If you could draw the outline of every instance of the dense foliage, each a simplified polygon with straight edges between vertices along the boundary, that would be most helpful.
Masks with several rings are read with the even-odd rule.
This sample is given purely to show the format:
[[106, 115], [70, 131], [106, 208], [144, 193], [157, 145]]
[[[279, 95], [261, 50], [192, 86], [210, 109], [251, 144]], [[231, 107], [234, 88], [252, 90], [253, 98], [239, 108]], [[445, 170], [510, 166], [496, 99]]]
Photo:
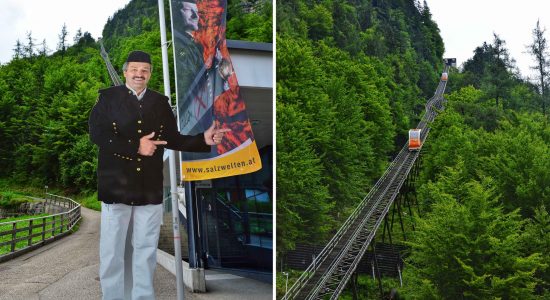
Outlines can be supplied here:
[[243, 0], [232, 0], [228, 2], [227, 26], [226, 35], [227, 39], [252, 41], [259, 42], [272, 42], [273, 38], [273, 26], [272, 17], [273, 13], [271, 1], [261, 0], [253, 0], [249, 1]]
[[550, 206], [550, 137], [549, 118], [544, 115], [537, 89], [531, 83], [521, 80], [514, 68], [506, 65], [511, 59], [506, 54], [504, 42], [496, 35], [492, 44], [485, 43], [476, 49], [472, 58], [465, 63], [463, 72], [451, 74], [450, 80], [453, 91], [448, 97], [447, 109], [434, 121], [424, 156], [424, 162], [419, 181], [419, 200], [424, 216], [416, 219], [417, 225], [412, 241], [408, 244], [412, 247], [403, 278], [406, 283], [401, 294], [414, 299], [437, 299], [456, 298], [479, 299], [537, 299], [549, 296], [550, 282], [548, 268], [550, 264], [550, 218], [548, 210]]
[[[17, 210], [20, 206], [21, 204], [30, 202], [33, 200], [29, 198], [14, 192], [8, 191], [2, 191], [4, 192], [0, 192], [0, 210], [4, 209], [7, 210]], [[1, 222], [5, 222], [4, 220]]]
[[337, 227], [338, 222], [345, 218], [366, 193], [385, 168], [389, 159], [404, 140], [407, 130], [418, 122], [426, 98], [432, 95], [442, 63], [443, 45], [437, 26], [431, 19], [429, 8], [412, 1], [353, 1], [333, 0], [317, 2], [295, 0], [277, 2], [277, 211], [278, 221], [277, 250], [280, 258], [299, 241], [322, 244]]
[[0, 176], [8, 176], [17, 181], [31, 184], [58, 183], [66, 187], [74, 187], [76, 183], [80, 189], [92, 189], [95, 185], [95, 164], [96, 150], [88, 140], [87, 123], [88, 113], [95, 102], [98, 89], [109, 85], [101, 59], [94, 43], [90, 45], [73, 46], [63, 55], [59, 51], [50, 56], [22, 57], [0, 67], [0, 111], [0, 138], [4, 141], [0, 155]]
[[[73, 39], [69, 38], [72, 30], [64, 25], [61, 29], [60, 41], [54, 54], [45, 44], [39, 46], [29, 33], [26, 43], [17, 41], [12, 61], [0, 66], [0, 138], [3, 142], [0, 152], [0, 178], [8, 178], [12, 181], [31, 185], [57, 187], [73, 193], [94, 191], [96, 187], [97, 148], [89, 141], [87, 119], [96, 99], [98, 90], [112, 85], [99, 51], [99, 45], [89, 33], [77, 29]], [[151, 53], [154, 67], [150, 88], [163, 92], [159, 23], [158, 18], [158, 2], [154, 0], [133, 0], [124, 8], [116, 12], [107, 22], [104, 28], [102, 40], [118, 73], [122, 75], [121, 67], [129, 52], [138, 49]], [[257, 3], [258, 11], [249, 11], [239, 6], [240, 0], [229, 4], [235, 20], [229, 19], [231, 26], [238, 27], [236, 38], [269, 42], [272, 36], [265, 33], [266, 26], [271, 26], [270, 4], [261, 1]], [[167, 0], [165, 4], [167, 16], [169, 16], [169, 8]]]
[[[331, 234], [383, 170], [388, 158], [405, 141], [399, 137], [416, 122], [424, 101], [432, 94], [435, 87], [443, 46], [427, 7], [412, 1], [341, 1], [333, 0], [310, 3], [295, 1], [278, 3], [277, 42], [277, 172], [278, 260], [284, 264], [284, 254], [298, 243], [322, 244]], [[420, 175], [416, 182], [421, 215], [414, 218], [415, 231], [407, 233], [410, 250], [406, 259], [400, 296], [405, 299], [547, 299], [550, 294], [550, 184], [550, 130], [546, 113], [547, 77], [531, 83], [522, 79], [501, 37], [495, 34], [493, 39], [476, 48], [460, 70], [451, 70], [446, 99], [446, 108], [432, 125], [428, 142], [424, 147]], [[537, 24], [529, 50], [540, 69], [540, 76], [548, 76], [548, 49], [544, 48], [543, 30]], [[375, 299], [379, 296], [369, 275], [358, 279], [361, 299]], [[385, 291], [399, 284], [383, 279]], [[278, 284], [278, 294], [284, 293], [284, 285]], [[346, 291], [342, 298], [349, 299], [352, 292]]]

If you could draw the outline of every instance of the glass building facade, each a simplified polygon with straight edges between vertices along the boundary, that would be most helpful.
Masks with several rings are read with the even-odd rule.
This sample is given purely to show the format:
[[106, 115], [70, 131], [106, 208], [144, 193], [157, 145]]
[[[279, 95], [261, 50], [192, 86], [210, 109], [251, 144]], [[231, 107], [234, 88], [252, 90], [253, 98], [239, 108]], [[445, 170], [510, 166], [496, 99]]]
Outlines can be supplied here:
[[[237, 41], [228, 41], [228, 46], [235, 71], [239, 82], [241, 95], [244, 100], [262, 162], [262, 168], [258, 171], [248, 174], [217, 179], [193, 182], [186, 184], [186, 199], [178, 202], [180, 212], [182, 255], [191, 267], [222, 269], [231, 272], [265, 281], [271, 281], [273, 248], [273, 105], [272, 44]], [[171, 203], [168, 164], [166, 159], [164, 172], [165, 204], [164, 225], [161, 229], [160, 249], [173, 254], [173, 233], [171, 213], [172, 207]]]

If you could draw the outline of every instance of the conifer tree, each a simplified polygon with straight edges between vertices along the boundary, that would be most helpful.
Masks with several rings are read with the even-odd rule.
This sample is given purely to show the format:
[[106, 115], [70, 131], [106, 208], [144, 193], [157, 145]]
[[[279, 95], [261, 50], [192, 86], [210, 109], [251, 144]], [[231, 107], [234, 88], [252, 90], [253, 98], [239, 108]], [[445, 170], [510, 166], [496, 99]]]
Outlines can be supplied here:
[[24, 48], [24, 52], [25, 52], [27, 57], [31, 58], [34, 56], [34, 52], [35, 44], [34, 39], [32, 36], [32, 32], [29, 31], [27, 34], [27, 44]]
[[67, 48], [67, 39], [68, 33], [67, 28], [65, 22], [62, 27], [61, 33], [58, 35], [59, 39], [57, 50], [61, 51], [62, 55], [63, 56]]
[[541, 98], [541, 109], [543, 114], [546, 115], [546, 100], [548, 89], [548, 77], [550, 74], [550, 66], [549, 51], [547, 41], [545, 35], [546, 29], [541, 29], [540, 24], [540, 20], [537, 20], [536, 27], [532, 30], [533, 40], [532, 44], [527, 46], [528, 52], [532, 55], [535, 62], [535, 65], [530, 68], [537, 72], [537, 85]]
[[50, 51], [50, 50], [47, 46], [46, 39], [43, 39], [43, 41], [41, 45], [42, 45], [42, 47], [39, 52], [39, 55], [42, 56], [47, 56]]
[[82, 32], [81, 28], [79, 28], [76, 33], [73, 39], [74, 45], [78, 44], [83, 35]]
[[17, 39], [15, 47], [13, 50], [14, 52], [13, 58], [16, 59], [18, 59], [24, 57], [24, 51], [23, 46], [20, 40], [18, 39]]
[[425, 187], [428, 196], [434, 200], [433, 211], [417, 221], [417, 227], [411, 243], [412, 253], [409, 258], [404, 278], [408, 282], [405, 288], [406, 293], [415, 299], [533, 299], [536, 285], [539, 281], [534, 274], [545, 269], [541, 253], [524, 252], [521, 237], [521, 230], [524, 224], [518, 211], [504, 212], [500, 205], [494, 183], [491, 178], [483, 178], [479, 181], [470, 181], [464, 185], [464, 163], [459, 163], [456, 168], [450, 168], [434, 183], [428, 183]]
[[499, 108], [503, 99], [508, 99], [511, 87], [513, 83], [512, 78], [513, 74], [512, 72], [515, 67], [515, 60], [510, 57], [508, 49], [506, 47], [506, 42], [495, 33], [493, 33], [494, 38], [492, 43], [488, 48], [491, 55], [491, 59], [485, 70], [486, 80], [487, 86], [485, 87], [488, 91], [488, 93], [495, 101], [495, 106]]

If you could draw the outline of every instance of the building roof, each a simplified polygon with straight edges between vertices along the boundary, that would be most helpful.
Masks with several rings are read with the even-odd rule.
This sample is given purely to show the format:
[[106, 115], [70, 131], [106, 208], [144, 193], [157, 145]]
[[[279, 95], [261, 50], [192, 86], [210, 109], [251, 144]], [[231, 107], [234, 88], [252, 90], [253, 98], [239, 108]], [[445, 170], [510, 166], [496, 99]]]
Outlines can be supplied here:
[[256, 42], [237, 40], [229, 40], [228, 38], [227, 43], [227, 47], [231, 49], [236, 49], [251, 50], [260, 51], [273, 52], [273, 43]]

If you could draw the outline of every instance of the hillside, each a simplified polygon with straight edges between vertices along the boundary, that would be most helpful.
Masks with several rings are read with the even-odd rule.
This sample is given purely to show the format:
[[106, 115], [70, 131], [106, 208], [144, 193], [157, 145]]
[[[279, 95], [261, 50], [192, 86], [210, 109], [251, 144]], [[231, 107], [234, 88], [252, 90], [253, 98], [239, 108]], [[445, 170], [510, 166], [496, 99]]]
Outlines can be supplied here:
[[277, 3], [277, 151], [278, 203], [277, 210], [279, 223], [278, 251], [281, 255], [301, 240], [309, 240], [313, 243], [322, 243], [364, 195], [378, 178], [389, 162], [389, 158], [403, 145], [408, 129], [418, 122], [426, 101], [433, 93], [443, 67], [442, 60], [444, 49], [437, 25], [433, 21], [428, 7], [413, 1], [324, 1], [316, 3], [295, 0]]
[[420, 177], [416, 183], [422, 216], [416, 219], [417, 228], [408, 244], [412, 249], [406, 262], [409, 267], [404, 269], [403, 280], [408, 283], [402, 288], [402, 293], [412, 298], [531, 299], [547, 299], [550, 288], [548, 267], [550, 262], [550, 187], [550, 131], [548, 116], [543, 114], [544, 108], [537, 86], [520, 78], [514, 70], [513, 58], [509, 56], [505, 41], [495, 34], [493, 41], [485, 42], [474, 50], [474, 56], [466, 61], [461, 71], [456, 70], [450, 76], [451, 87], [446, 111], [436, 120], [430, 133]]
[[[3, 142], [0, 152], [0, 179], [11, 183], [41, 187], [45, 185], [72, 193], [90, 193], [96, 190], [97, 148], [89, 142], [87, 121], [89, 113], [96, 100], [98, 89], [111, 86], [106, 68], [99, 53], [99, 44], [89, 33], [84, 32], [75, 43], [64, 50], [42, 51], [33, 45], [21, 45], [21, 51], [14, 53], [14, 60], [0, 66], [0, 138]], [[128, 53], [132, 50], [138, 49], [150, 52], [157, 70], [161, 70], [161, 56], [157, 1], [151, 0], [133, 0], [124, 8], [116, 12], [107, 20], [103, 32], [103, 39], [116, 69], [122, 74], [121, 67]], [[238, 29], [228, 31], [227, 38], [236, 37], [240, 39], [270, 42], [271, 31], [266, 35], [265, 28], [271, 24], [271, 3], [258, 1], [256, 10], [247, 10], [241, 1], [229, 2], [231, 18], [228, 22]], [[156, 71], [150, 82], [150, 88], [163, 92], [161, 71]], [[255, 20], [253, 27], [246, 27], [252, 24], [249, 20]], [[164, 4], [168, 12], [168, 1]]]
[[[277, 4], [277, 235], [278, 297], [285, 292], [286, 274], [290, 274], [289, 288], [301, 271], [285, 267], [287, 253], [299, 244], [309, 244], [321, 249], [379, 177], [397, 149], [405, 143], [405, 132], [417, 122], [424, 103], [433, 94], [442, 66], [443, 43], [427, 6], [416, 1], [323, 1], [314, 3], [296, 0]], [[404, 232], [397, 221], [392, 228], [393, 242], [406, 246], [402, 278], [382, 278], [384, 293], [388, 295], [391, 288], [397, 288], [401, 299], [547, 299], [549, 290], [550, 208], [550, 132], [544, 94], [546, 88], [518, 77], [504, 41], [496, 33], [493, 39], [472, 50], [474, 54], [460, 69], [451, 69], [446, 94], [446, 109], [436, 118], [423, 151], [420, 173], [409, 196], [419, 203], [418, 212], [403, 213]], [[379, 299], [378, 287], [370, 272], [356, 278], [359, 299]], [[351, 286], [342, 294], [341, 299], [357, 299]]]

